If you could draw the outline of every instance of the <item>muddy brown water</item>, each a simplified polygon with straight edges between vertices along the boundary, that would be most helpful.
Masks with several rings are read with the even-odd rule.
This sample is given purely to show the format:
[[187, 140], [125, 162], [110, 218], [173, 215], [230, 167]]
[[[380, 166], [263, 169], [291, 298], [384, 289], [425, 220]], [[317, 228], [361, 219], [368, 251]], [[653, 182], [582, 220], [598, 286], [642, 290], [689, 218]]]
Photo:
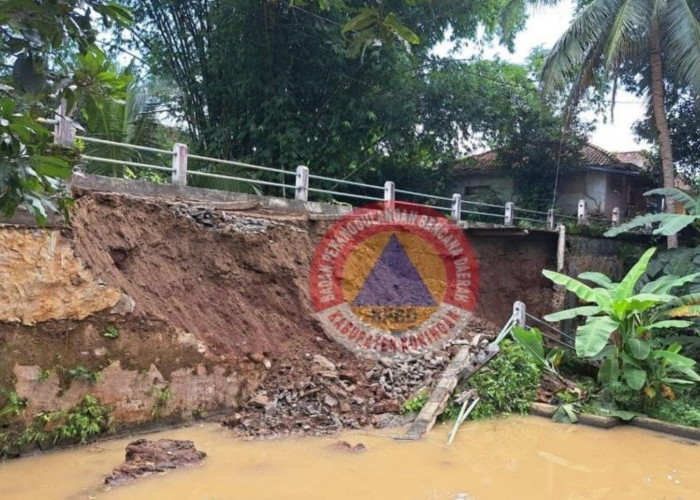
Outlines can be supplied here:
[[[604, 430], [559, 424], [536, 417], [521, 417], [490, 421], [469, 422], [461, 428], [452, 447], [446, 445], [449, 427], [439, 426], [420, 442], [400, 442], [386, 437], [401, 430], [353, 432], [326, 438], [297, 438], [272, 441], [239, 441], [228, 430], [212, 424], [161, 432], [146, 437], [152, 438], [194, 439], [197, 447], [209, 454], [204, 464], [192, 469], [176, 471], [105, 491], [101, 483], [105, 475], [121, 463], [128, 439], [105, 441], [96, 445], [32, 456], [0, 464], [0, 498], [9, 500], [36, 499], [172, 500], [279, 499], [432, 499], [700, 499], [700, 446], [648, 431], [626, 427]], [[331, 446], [337, 439], [366, 444], [366, 452], [355, 454]]]

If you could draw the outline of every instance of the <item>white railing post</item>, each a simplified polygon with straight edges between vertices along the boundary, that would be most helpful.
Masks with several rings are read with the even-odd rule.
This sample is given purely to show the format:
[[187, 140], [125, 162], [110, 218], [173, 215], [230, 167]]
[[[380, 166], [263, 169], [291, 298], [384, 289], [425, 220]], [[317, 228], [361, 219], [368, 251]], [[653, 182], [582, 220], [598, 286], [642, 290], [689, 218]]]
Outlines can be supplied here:
[[504, 223], [506, 226], [510, 226], [514, 225], [514, 211], [515, 207], [513, 202], [508, 202], [505, 204]]
[[393, 181], [386, 181], [384, 184], [384, 204], [385, 204], [384, 208], [387, 210], [393, 210], [395, 207], [395, 185]]
[[173, 148], [172, 177], [171, 182], [178, 186], [187, 186], [187, 159], [188, 149], [187, 145], [180, 143], [174, 143]]
[[68, 147], [73, 146], [76, 134], [76, 128], [73, 124], [72, 120], [68, 117], [67, 100], [62, 98], [56, 113], [56, 121], [54, 127], [54, 144]]
[[451, 220], [455, 223], [459, 223], [461, 219], [461, 210], [462, 198], [460, 194], [456, 193], [452, 195], [451, 216]]
[[564, 272], [565, 260], [566, 236], [566, 227], [563, 223], [557, 226], [558, 235], [557, 248], [557, 272]]
[[587, 211], [587, 205], [586, 200], [580, 199], [578, 203], [578, 210], [577, 221], [578, 225], [589, 225], [589, 219]]
[[555, 229], [555, 220], [554, 209], [549, 209], [547, 212], [547, 227], [550, 231]]
[[619, 207], [614, 207], [612, 211], [612, 217], [611, 221], [612, 227], [618, 227], [620, 224], [620, 211]]
[[307, 166], [301, 165], [296, 168], [295, 191], [295, 200], [308, 201], [309, 187], [309, 170]]
[[513, 317], [517, 326], [522, 327], [526, 327], [526, 305], [520, 301], [516, 301], [513, 305]]

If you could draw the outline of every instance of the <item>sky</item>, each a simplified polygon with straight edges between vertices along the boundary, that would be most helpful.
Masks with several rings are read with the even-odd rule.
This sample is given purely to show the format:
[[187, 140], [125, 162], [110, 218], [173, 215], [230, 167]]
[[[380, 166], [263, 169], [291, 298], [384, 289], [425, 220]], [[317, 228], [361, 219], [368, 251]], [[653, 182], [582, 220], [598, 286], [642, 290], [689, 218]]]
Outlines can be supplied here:
[[[574, 0], [564, 0], [555, 6], [546, 7], [542, 6], [531, 8], [529, 19], [525, 28], [515, 39], [515, 53], [511, 53], [504, 47], [492, 44], [483, 51], [483, 57], [488, 59], [497, 56], [504, 60], [515, 63], [524, 63], [531, 50], [539, 45], [549, 50], [567, 28], [574, 12]], [[612, 152], [632, 151], [649, 148], [649, 143], [638, 142], [635, 138], [632, 128], [635, 122], [643, 116], [645, 107], [641, 99], [622, 90], [617, 91], [614, 123], [610, 123], [608, 110], [607, 123], [602, 123], [603, 117], [599, 115], [597, 129], [590, 135], [590, 142]], [[450, 55], [458, 58], [471, 57], [477, 53], [475, 44], [467, 44], [464, 48]], [[450, 44], [443, 44], [435, 49], [436, 54], [446, 55], [451, 48]], [[592, 119], [595, 115], [582, 115], [586, 119]]]

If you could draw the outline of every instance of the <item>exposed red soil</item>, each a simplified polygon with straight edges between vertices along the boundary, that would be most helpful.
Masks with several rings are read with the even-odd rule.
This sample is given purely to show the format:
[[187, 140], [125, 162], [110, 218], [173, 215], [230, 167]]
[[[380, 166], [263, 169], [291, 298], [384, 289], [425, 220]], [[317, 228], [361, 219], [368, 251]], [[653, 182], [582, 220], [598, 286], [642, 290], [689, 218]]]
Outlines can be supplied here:
[[[271, 357], [297, 355], [319, 348], [313, 340], [324, 332], [313, 316], [308, 286], [309, 269], [315, 246], [332, 222], [307, 220], [306, 216], [246, 211], [228, 212], [197, 209], [196, 205], [110, 194], [94, 194], [79, 198], [73, 223], [76, 251], [96, 275], [112, 286], [119, 287], [136, 300], [136, 313], [165, 320], [168, 324], [192, 333], [205, 342], [215, 354], [235, 358], [254, 353], [266, 353]], [[549, 312], [552, 294], [550, 284], [541, 275], [541, 268], [552, 268], [555, 242], [551, 236], [505, 237], [467, 234], [479, 258], [480, 286], [476, 315], [499, 325], [510, 316], [513, 300], [524, 300], [532, 313], [539, 314]], [[339, 359], [350, 359], [343, 349], [329, 342], [325, 347]]]
[[[304, 351], [321, 329], [312, 317], [307, 283], [309, 267], [319, 223], [310, 222], [301, 217], [276, 217], [268, 215], [265, 219], [269, 224], [264, 230], [254, 224], [233, 226], [212, 230], [199, 224], [191, 217], [179, 213], [171, 203], [114, 195], [95, 195], [79, 198], [74, 223], [76, 251], [98, 277], [121, 289], [136, 300], [136, 313], [164, 319], [171, 325], [192, 333], [205, 342], [214, 353], [227, 357], [239, 358], [250, 353], [268, 353], [273, 357], [291, 351]], [[238, 213], [246, 218], [258, 214]]]

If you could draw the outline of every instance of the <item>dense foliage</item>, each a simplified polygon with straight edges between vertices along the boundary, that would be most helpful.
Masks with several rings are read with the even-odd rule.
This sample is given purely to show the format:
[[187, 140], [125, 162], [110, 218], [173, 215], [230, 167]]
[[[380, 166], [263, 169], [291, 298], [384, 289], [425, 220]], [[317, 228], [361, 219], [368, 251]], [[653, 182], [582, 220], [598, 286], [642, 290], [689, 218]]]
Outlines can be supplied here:
[[64, 104], [60, 112], [70, 116], [78, 102], [97, 103], [106, 95], [119, 97], [123, 88], [122, 82], [113, 74], [102, 71], [98, 62], [103, 56], [95, 44], [96, 31], [92, 25], [92, 13], [100, 14], [105, 25], [115, 22], [123, 25], [129, 21], [128, 14], [116, 5], [98, 0], [85, 2], [46, 2], [42, 5], [19, 2], [6, 2], [1, 13], [3, 48], [0, 55], [4, 61], [11, 62], [11, 72], [2, 73], [3, 82], [0, 98], [0, 126], [5, 139], [1, 144], [0, 207], [7, 216], [12, 215], [18, 205], [22, 204], [42, 222], [46, 221], [46, 207], [55, 210], [55, 201], [65, 214], [68, 204], [60, 179], [65, 179], [70, 173], [70, 168], [77, 158], [75, 152], [52, 145], [51, 133], [39, 120], [51, 116], [61, 100]]
[[389, 178], [404, 188], [441, 190], [450, 164], [476, 144], [499, 144], [516, 130], [531, 131], [533, 118], [524, 123], [520, 116], [551, 116], [551, 111], [544, 106], [525, 68], [496, 61], [458, 61], [430, 56], [432, 46], [445, 38], [448, 25], [455, 40], [475, 38], [480, 26], [509, 43], [526, 16], [516, 2], [472, 2], [459, 9], [447, 1], [409, 3], [399, 0], [383, 5], [386, 14], [392, 11], [421, 41], [408, 49], [401, 43], [386, 43], [381, 36], [354, 57], [352, 46], [357, 37], [355, 31], [344, 33], [340, 27], [364, 10], [361, 3], [323, 10], [313, 5], [300, 6], [254, 0], [235, 0], [184, 2], [177, 0], [133, 0], [131, 4], [141, 29], [138, 46], [146, 54], [152, 73], [172, 80], [181, 92], [174, 112], [183, 118], [198, 153], [292, 170], [301, 163], [309, 166], [312, 172], [377, 184]]
[[[686, 389], [700, 381], [700, 377], [695, 370], [695, 361], [680, 354], [682, 346], [675, 343], [665, 346], [661, 346], [656, 336], [657, 331], [670, 328], [687, 328], [692, 325], [691, 321], [674, 319], [680, 316], [697, 316], [697, 307], [685, 305], [697, 301], [697, 296], [679, 297], [673, 295], [675, 290], [697, 279], [700, 274], [692, 274], [685, 276], [665, 275], [638, 287], [639, 281], [646, 271], [650, 260], [656, 249], [652, 248], [646, 252], [619, 283], [615, 283], [602, 273], [590, 272], [581, 273], [578, 280], [559, 273], [544, 270], [543, 274], [555, 283], [564, 287], [583, 301], [592, 304], [554, 313], [544, 317], [549, 321], [560, 321], [581, 316], [585, 318], [585, 323], [577, 328], [575, 343], [578, 356], [602, 361], [598, 374], [599, 381], [609, 386], [621, 383], [635, 391], [641, 391], [650, 401], [661, 397], [674, 398], [674, 391]], [[593, 288], [579, 280], [587, 281], [599, 286]]]
[[70, 117], [80, 103], [97, 103], [106, 97], [123, 97], [124, 83], [114, 73], [103, 71], [103, 66], [99, 64], [102, 54], [96, 44], [98, 23], [107, 28], [114, 25], [125, 26], [131, 21], [128, 12], [113, 2], [104, 0], [50, 0], [42, 2], [28, 2], [20, 0], [10, 0], [2, 3], [0, 10], [0, 60], [4, 63], [0, 70], [0, 136], [4, 137], [0, 144], [0, 210], [7, 216], [11, 216], [19, 205], [23, 205], [43, 223], [47, 217], [47, 208], [67, 213], [69, 201], [61, 181], [70, 175], [71, 167], [77, 160], [77, 152], [53, 145], [50, 132], [40, 120], [52, 117], [62, 101], [61, 113]]
[[[700, 174], [700, 108], [696, 95], [690, 87], [674, 84], [667, 80], [665, 84], [665, 106], [672, 146], [673, 158], [679, 175], [691, 186], [697, 187]], [[657, 132], [654, 125], [652, 113], [649, 109], [644, 117], [635, 124], [635, 132], [638, 138], [653, 144], [657, 144]], [[660, 165], [660, 154], [656, 145], [651, 152], [650, 164], [654, 166]], [[652, 172], [657, 178], [661, 180], [661, 172], [655, 167]], [[627, 87], [630, 91], [640, 93], [638, 89], [630, 83]]]
[[504, 414], [526, 414], [536, 397], [541, 375], [541, 370], [528, 352], [518, 345], [509, 340], [503, 340], [500, 345], [500, 354], [494, 358], [483, 368], [476, 373], [467, 381], [465, 388], [475, 389], [480, 400], [470, 415], [474, 419], [491, 417]]
[[[13, 456], [18, 455], [24, 450], [37, 446], [43, 449], [59, 444], [83, 444], [100, 435], [114, 431], [113, 407], [108, 404], [103, 404], [97, 397], [87, 394], [73, 406], [64, 410], [60, 410], [40, 412], [35, 415], [30, 423], [22, 428], [23, 424], [13, 425], [13, 421], [5, 422], [0, 420], [0, 457]], [[22, 406], [19, 411], [12, 415], [17, 415], [25, 411]]]

